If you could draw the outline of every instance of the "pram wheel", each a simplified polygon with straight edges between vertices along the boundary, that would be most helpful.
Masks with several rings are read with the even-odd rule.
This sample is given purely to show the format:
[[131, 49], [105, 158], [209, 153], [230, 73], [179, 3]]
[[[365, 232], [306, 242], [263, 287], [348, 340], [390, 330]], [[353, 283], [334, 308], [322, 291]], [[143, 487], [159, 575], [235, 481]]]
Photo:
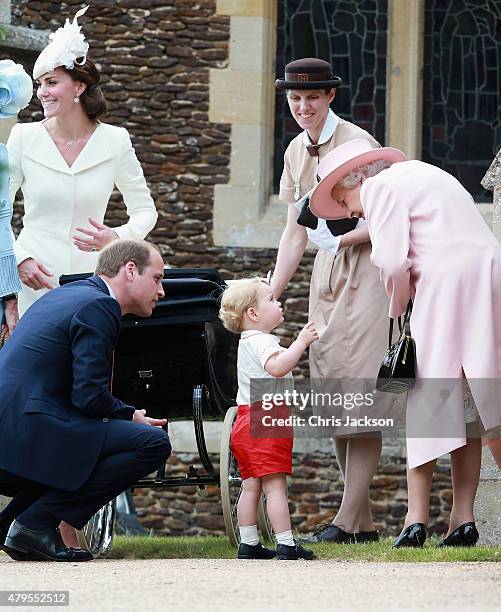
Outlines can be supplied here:
[[108, 554], [112, 546], [114, 534], [114, 527], [116, 511], [116, 498], [104, 505], [97, 513], [95, 513], [82, 530], [76, 532], [80, 546], [93, 554], [95, 558], [104, 557]]
[[[237, 506], [240, 495], [242, 481], [236, 460], [231, 451], [230, 444], [230, 439], [231, 431], [237, 412], [237, 407], [234, 406], [229, 408], [225, 416], [221, 438], [220, 465], [220, 477], [221, 499], [225, 526], [228, 538], [232, 546], [237, 547], [240, 541], [239, 536], [237, 513]], [[262, 495], [259, 503], [257, 517], [257, 523], [264, 540], [272, 541], [272, 532], [270, 523], [266, 511], [264, 501], [264, 496]]]
[[270, 520], [266, 511], [266, 503], [264, 494], [262, 494], [258, 507], [257, 516], [257, 525], [262, 537], [265, 542], [269, 543], [274, 544], [273, 537], [272, 538], [273, 531]]

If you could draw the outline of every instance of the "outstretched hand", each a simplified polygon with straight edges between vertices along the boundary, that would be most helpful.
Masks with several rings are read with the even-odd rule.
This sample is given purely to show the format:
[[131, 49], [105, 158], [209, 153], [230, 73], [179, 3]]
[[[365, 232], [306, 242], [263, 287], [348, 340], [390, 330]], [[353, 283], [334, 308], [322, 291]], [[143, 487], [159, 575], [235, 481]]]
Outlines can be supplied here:
[[157, 419], [146, 416], [146, 410], [135, 410], [132, 420], [137, 423], [159, 427], [163, 427], [167, 423], [167, 419]]
[[90, 252], [99, 251], [112, 241], [118, 239], [118, 234], [112, 229], [90, 217], [89, 222], [94, 229], [78, 227], [74, 229], [79, 232], [85, 234], [88, 238], [81, 236], [73, 236], [73, 242], [78, 249], [83, 251]]
[[301, 331], [298, 336], [298, 340], [304, 343], [306, 349], [310, 345], [315, 341], [319, 339], [318, 331], [316, 331], [314, 322], [310, 321], [304, 327]]

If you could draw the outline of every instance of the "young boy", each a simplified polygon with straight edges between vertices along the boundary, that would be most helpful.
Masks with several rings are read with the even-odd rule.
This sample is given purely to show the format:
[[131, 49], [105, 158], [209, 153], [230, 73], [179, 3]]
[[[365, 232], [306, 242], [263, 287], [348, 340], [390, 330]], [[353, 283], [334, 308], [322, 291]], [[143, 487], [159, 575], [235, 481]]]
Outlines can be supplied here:
[[[238, 551], [238, 559], [267, 559], [275, 557], [282, 560], [313, 559], [313, 552], [297, 544], [293, 538], [286, 491], [286, 475], [292, 472], [292, 437], [276, 437], [264, 438], [251, 435], [251, 379], [292, 378], [292, 371], [308, 346], [319, 338], [312, 322], [308, 322], [288, 349], [284, 349], [270, 332], [284, 321], [280, 303], [276, 300], [268, 283], [258, 278], [233, 281], [225, 291], [221, 301], [220, 317], [225, 327], [232, 332], [241, 334], [238, 351], [237, 369], [238, 373], [237, 416], [231, 433], [231, 449], [238, 462], [242, 479], [242, 489], [237, 508], [237, 512], [241, 542]], [[277, 551], [269, 550], [260, 544], [257, 532], [257, 508], [262, 491], [265, 495], [267, 511], [277, 540]]]

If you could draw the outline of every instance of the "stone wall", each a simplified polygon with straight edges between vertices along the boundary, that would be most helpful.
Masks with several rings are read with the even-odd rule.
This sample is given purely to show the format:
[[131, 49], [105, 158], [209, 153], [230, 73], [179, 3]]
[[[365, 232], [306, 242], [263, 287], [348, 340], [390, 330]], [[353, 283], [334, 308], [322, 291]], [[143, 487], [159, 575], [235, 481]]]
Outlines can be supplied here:
[[[231, 125], [209, 122], [209, 70], [227, 68], [230, 30], [230, 17], [216, 14], [216, 0], [96, 0], [80, 20], [90, 44], [90, 53], [102, 72], [102, 87], [109, 103], [109, 112], [105, 121], [128, 129], [159, 212], [158, 224], [148, 238], [159, 246], [166, 262], [175, 267], [214, 267], [226, 278], [267, 272], [275, 265], [276, 249], [228, 248], [214, 246], [212, 236], [214, 185], [228, 183], [231, 151]], [[58, 2], [47, 0], [12, 0], [12, 24], [53, 31], [87, 2], [72, 1]], [[314, 253], [308, 252], [284, 296], [285, 323], [277, 332], [287, 345], [306, 321], [308, 288]], [[115, 194], [105, 221], [113, 226], [125, 222], [126, 212], [119, 194]], [[18, 59], [31, 72], [36, 54], [2, 49], [2, 56]], [[21, 114], [20, 121], [37, 121], [43, 118], [37, 98]], [[307, 375], [307, 355], [304, 355], [296, 374]], [[16, 225], [19, 229], [21, 210], [18, 206], [15, 216]]]
[[[200, 495], [197, 487], [177, 487], [164, 490], [135, 489], [134, 498], [138, 514], [143, 525], [157, 534], [180, 535], [216, 535], [225, 533], [219, 490], [216, 486], [208, 486], [206, 496]], [[295, 532], [310, 533], [318, 523], [330, 521], [340, 505], [343, 487], [340, 473], [332, 456], [319, 452], [293, 455], [293, 475], [289, 481], [289, 504]], [[386, 535], [396, 535], [400, 532], [407, 508], [405, 459], [384, 457], [371, 487], [372, 508], [377, 529]], [[449, 466], [447, 462], [439, 462], [434, 476], [432, 493], [430, 499], [430, 520], [428, 532], [443, 535], [447, 530], [447, 517], [451, 509], [452, 494]], [[172, 455], [168, 463], [168, 475], [179, 476], [185, 474], [189, 465], [198, 461], [197, 457], [187, 454]], [[218, 455], [211, 455], [213, 463], [218, 470]]]

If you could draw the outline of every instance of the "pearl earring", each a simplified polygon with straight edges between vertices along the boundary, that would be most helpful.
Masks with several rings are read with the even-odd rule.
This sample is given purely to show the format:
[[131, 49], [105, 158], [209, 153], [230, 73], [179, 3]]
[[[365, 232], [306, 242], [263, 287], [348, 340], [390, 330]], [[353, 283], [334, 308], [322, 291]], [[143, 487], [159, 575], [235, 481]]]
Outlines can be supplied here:
[[73, 101], [75, 102], [73, 103], [79, 103], [80, 101], [80, 100], [78, 96], [76, 96]]

